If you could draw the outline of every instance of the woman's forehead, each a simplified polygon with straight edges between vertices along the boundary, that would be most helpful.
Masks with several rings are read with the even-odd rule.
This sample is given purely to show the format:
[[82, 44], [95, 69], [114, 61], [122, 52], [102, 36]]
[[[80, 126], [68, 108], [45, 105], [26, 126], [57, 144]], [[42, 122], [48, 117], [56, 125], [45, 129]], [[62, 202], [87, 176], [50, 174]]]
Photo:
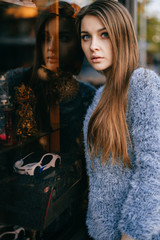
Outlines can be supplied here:
[[59, 30], [59, 32], [66, 32], [70, 33], [75, 32], [76, 34], [76, 30], [74, 22], [69, 18], [63, 17], [58, 17], [56, 18], [57, 17], [53, 18], [48, 21], [47, 22], [45, 26], [45, 31], [49, 32], [50, 34], [55, 33], [55, 31]]
[[81, 31], [91, 31], [96, 29], [99, 30], [104, 29], [105, 27], [104, 23], [103, 23], [99, 17], [92, 15], [87, 15], [82, 19], [81, 26]]

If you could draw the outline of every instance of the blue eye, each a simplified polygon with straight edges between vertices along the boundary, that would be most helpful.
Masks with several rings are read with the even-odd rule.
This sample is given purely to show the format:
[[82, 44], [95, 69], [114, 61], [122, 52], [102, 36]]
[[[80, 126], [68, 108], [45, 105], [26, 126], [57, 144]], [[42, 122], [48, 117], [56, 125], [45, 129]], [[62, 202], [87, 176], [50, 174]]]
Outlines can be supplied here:
[[89, 39], [91, 37], [87, 34], [83, 35], [81, 35], [81, 39], [85, 40], [84, 41]]
[[102, 37], [104, 38], [108, 38], [109, 36], [107, 32], [103, 32], [105, 33], [102, 33]]

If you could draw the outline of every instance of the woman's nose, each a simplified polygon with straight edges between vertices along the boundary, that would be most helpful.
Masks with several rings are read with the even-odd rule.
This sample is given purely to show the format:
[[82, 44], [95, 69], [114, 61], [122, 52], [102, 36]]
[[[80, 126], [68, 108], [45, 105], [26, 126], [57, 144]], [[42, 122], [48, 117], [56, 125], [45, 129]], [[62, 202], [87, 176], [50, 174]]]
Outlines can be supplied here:
[[97, 38], [92, 38], [91, 41], [90, 47], [91, 51], [98, 50], [99, 48], [99, 44]]
[[52, 37], [48, 43], [47, 41], [47, 46], [50, 51], [55, 51], [56, 47], [56, 42], [54, 37]]

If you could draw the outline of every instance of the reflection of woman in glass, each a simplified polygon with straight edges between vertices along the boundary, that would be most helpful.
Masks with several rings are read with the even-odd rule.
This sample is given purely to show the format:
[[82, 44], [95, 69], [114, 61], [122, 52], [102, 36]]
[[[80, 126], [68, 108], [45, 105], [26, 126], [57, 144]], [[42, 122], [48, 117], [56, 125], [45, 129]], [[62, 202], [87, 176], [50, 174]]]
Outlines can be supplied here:
[[160, 239], [160, 79], [153, 71], [142, 68], [138, 68], [138, 50], [136, 36], [131, 18], [126, 8], [117, 1], [111, 0], [97, 0], [88, 6], [84, 7], [79, 13], [77, 18], [78, 28], [81, 35], [81, 42], [82, 48], [90, 64], [98, 71], [103, 72], [106, 78], [106, 84], [98, 90], [92, 103], [87, 112], [84, 123], [85, 152], [89, 177], [89, 200], [87, 218], [87, 224], [90, 236], [98, 240], [126, 240], [130, 239], [143, 240]]
[[77, 147], [76, 139], [80, 137], [83, 118], [87, 108], [91, 102], [95, 91], [94, 87], [84, 83], [77, 81], [73, 75], [75, 75], [79, 73], [83, 58], [83, 55], [78, 42], [75, 26], [74, 8], [68, 3], [64, 2], [59, 2], [59, 11], [58, 24], [59, 28], [58, 37], [58, 44], [57, 41], [57, 24], [56, 26], [57, 17], [54, 4], [50, 6], [41, 13], [37, 20], [36, 33], [35, 57], [33, 66], [30, 70], [21, 69], [17, 69], [13, 71], [9, 71], [6, 75], [6, 77], [9, 82], [10, 91], [14, 99], [14, 94], [13, 87], [23, 82], [27, 85], [31, 86], [37, 99], [36, 110], [36, 120], [40, 131], [50, 131], [49, 107], [52, 101], [58, 101], [60, 105], [60, 123], [62, 128], [60, 132], [61, 136], [61, 151], [66, 151], [73, 150], [75, 145]]

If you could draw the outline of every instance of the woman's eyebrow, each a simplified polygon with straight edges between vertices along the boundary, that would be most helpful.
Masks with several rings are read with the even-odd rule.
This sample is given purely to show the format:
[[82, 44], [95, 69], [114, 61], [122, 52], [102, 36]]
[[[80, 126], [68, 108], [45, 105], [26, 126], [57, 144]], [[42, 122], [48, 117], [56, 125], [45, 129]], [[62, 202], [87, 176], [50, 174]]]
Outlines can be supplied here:
[[106, 30], [105, 26], [104, 28], [98, 30], [98, 32]]
[[81, 31], [81, 33], [88, 33], [88, 31]]
[[[106, 30], [105, 26], [104, 28], [98, 29], [97, 32], [100, 32]], [[88, 31], [81, 31], [81, 33], [88, 33]]]

